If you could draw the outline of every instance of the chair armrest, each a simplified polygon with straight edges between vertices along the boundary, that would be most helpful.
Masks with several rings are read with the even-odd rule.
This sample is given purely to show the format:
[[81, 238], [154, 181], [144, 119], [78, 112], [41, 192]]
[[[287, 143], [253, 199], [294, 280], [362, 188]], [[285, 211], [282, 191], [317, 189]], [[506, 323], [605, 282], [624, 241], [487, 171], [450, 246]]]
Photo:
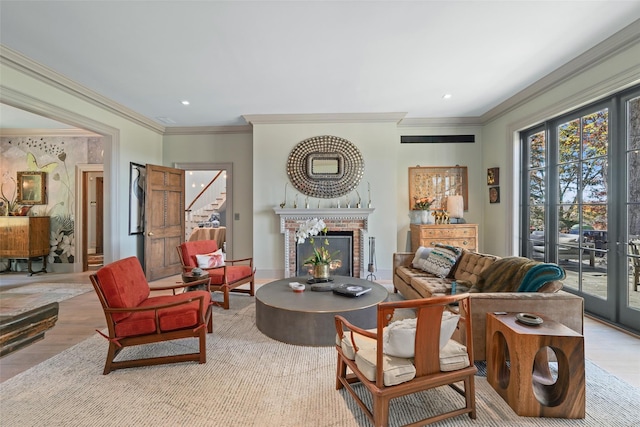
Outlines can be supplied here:
[[335, 319], [336, 330], [341, 339], [344, 336], [345, 328], [352, 333], [355, 332], [362, 335], [373, 339], [377, 339], [377, 334], [367, 330], [358, 327], [352, 324], [342, 316], [336, 314]]
[[248, 261], [250, 266], [252, 266], [253, 258], [251, 257], [246, 257], [248, 258], [235, 259], [231, 259], [225, 260], [225, 264], [228, 263], [232, 264], [242, 262], [246, 262]]

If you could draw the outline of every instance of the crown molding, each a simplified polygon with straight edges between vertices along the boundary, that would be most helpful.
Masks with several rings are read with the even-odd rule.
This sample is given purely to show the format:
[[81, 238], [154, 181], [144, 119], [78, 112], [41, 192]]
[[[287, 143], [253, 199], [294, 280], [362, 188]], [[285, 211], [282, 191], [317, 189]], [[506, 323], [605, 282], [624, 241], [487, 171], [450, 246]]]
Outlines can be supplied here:
[[[640, 20], [636, 20], [626, 27], [547, 75], [482, 115], [480, 121], [484, 124], [504, 115], [528, 102], [533, 98], [540, 96], [558, 86], [576, 75], [596, 66], [611, 57], [627, 49], [640, 41]], [[620, 83], [620, 74], [627, 74], [629, 79], [634, 80], [633, 76], [638, 74], [637, 64], [632, 64], [625, 73], [620, 73], [608, 80]], [[631, 81], [627, 81], [626, 85], [630, 85]], [[606, 80], [605, 86], [610, 85]]]
[[0, 128], [0, 136], [5, 137], [39, 136], [54, 137], [101, 137], [101, 135], [82, 129], [75, 128], [73, 129], [64, 128], [60, 129], [46, 129], [6, 128], [4, 129]]
[[44, 66], [5, 46], [0, 44], [0, 63], [26, 74], [40, 81], [44, 82], [81, 99], [144, 127], [148, 129], [163, 134], [165, 127], [136, 112], [56, 72], [49, 68]]
[[250, 124], [294, 124], [327, 123], [371, 123], [390, 122], [397, 123], [401, 121], [407, 113], [405, 112], [388, 112], [386, 113], [330, 113], [308, 114], [261, 114], [245, 115], [241, 116]]
[[467, 126], [471, 127], [480, 126], [483, 124], [480, 117], [459, 117], [437, 118], [419, 118], [404, 118], [398, 125], [399, 128], [410, 127], [463, 127]]
[[237, 125], [233, 126], [229, 126], [186, 127], [166, 127], [165, 130], [164, 135], [195, 135], [218, 134], [239, 134], [252, 133], [252, 125]]

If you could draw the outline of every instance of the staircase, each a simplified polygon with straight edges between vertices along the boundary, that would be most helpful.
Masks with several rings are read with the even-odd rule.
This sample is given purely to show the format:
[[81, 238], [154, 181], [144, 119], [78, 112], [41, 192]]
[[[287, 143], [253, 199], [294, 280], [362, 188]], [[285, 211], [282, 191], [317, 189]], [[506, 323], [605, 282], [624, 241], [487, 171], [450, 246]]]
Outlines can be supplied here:
[[185, 241], [187, 241], [193, 230], [198, 227], [198, 223], [200, 223], [208, 221], [212, 213], [221, 212], [226, 210], [226, 191], [222, 191], [216, 196], [215, 200], [198, 209], [186, 213], [185, 224]]

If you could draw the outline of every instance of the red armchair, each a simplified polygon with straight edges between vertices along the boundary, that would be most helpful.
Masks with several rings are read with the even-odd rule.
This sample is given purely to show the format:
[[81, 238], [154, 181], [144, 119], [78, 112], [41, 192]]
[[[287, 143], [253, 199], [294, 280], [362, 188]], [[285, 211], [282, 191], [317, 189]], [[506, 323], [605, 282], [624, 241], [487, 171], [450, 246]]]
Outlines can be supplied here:
[[[107, 374], [113, 370], [124, 368], [191, 361], [206, 363], [206, 332], [212, 332], [212, 304], [210, 291], [204, 290], [176, 294], [175, 290], [196, 284], [204, 284], [208, 287], [209, 279], [166, 287], [149, 287], [141, 266], [136, 257], [130, 257], [106, 265], [90, 276], [91, 281], [103, 307], [108, 328], [108, 336], [99, 331], [110, 342], [103, 375]], [[165, 341], [190, 337], [199, 338], [199, 351], [194, 353], [118, 361], [113, 361], [124, 347]], [[172, 294], [151, 296], [151, 291], [172, 290]]]
[[[256, 295], [254, 282], [255, 270], [252, 257], [234, 260], [225, 260], [224, 266], [202, 269], [208, 272], [211, 280], [211, 289], [214, 291], [221, 291], [224, 295], [223, 303], [220, 305], [225, 309], [229, 309], [229, 294], [231, 291], [241, 293], [247, 293], [252, 296]], [[196, 255], [200, 255], [215, 252], [218, 248], [217, 242], [213, 240], [199, 240], [193, 241], [185, 242], [178, 246], [177, 250], [184, 272], [190, 271], [198, 266]], [[238, 289], [238, 287], [249, 282], [249, 289]]]

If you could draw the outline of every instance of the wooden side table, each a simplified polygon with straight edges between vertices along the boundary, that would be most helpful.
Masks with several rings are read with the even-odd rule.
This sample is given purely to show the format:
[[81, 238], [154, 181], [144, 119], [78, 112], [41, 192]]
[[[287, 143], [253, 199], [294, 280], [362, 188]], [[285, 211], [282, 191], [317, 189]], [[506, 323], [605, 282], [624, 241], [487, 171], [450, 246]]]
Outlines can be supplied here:
[[[584, 339], [582, 335], [559, 323], [542, 316], [544, 323], [536, 326], [527, 326], [517, 321], [514, 313], [499, 314], [487, 313], [486, 341], [487, 349], [487, 381], [519, 416], [570, 418], [585, 418], [585, 374]], [[549, 368], [549, 349], [553, 350], [557, 359], [558, 371], [556, 376]]]

